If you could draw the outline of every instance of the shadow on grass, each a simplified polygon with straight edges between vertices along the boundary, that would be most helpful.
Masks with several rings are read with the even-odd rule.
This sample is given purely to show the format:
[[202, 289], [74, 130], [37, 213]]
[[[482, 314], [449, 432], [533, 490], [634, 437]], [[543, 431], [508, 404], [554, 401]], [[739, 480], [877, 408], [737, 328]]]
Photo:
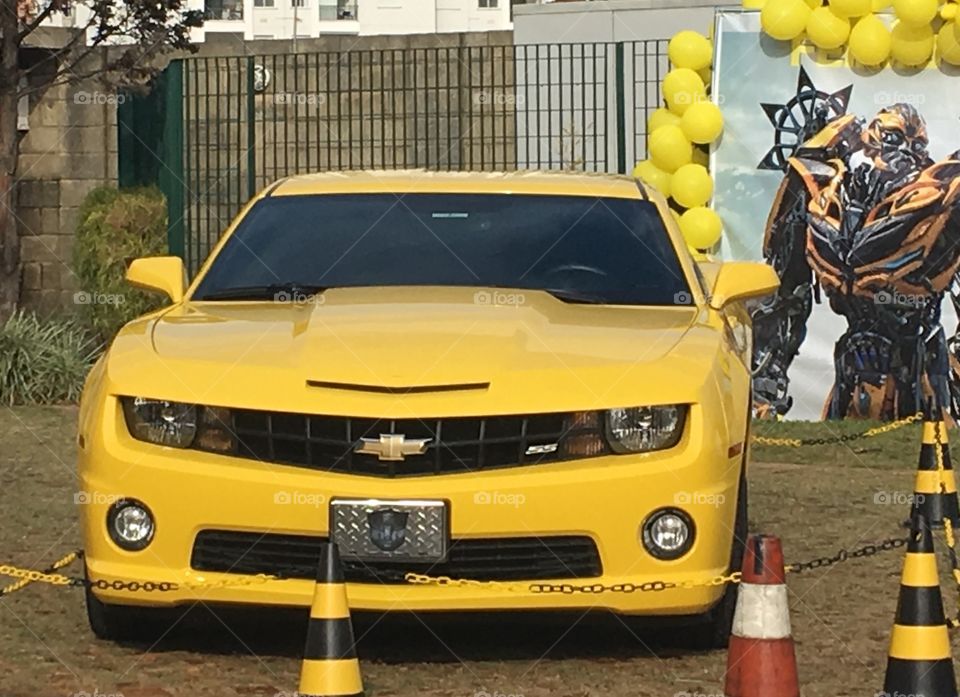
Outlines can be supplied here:
[[[482, 613], [435, 614], [392, 613], [387, 615], [355, 612], [353, 620], [360, 659], [390, 663], [458, 663], [462, 661], [557, 660], [576, 658], [629, 658], [655, 655], [661, 657], [691, 654], [689, 628], [675, 622], [656, 622], [619, 618], [607, 613]], [[159, 652], [182, 651], [211, 654], [254, 654], [262, 656], [299, 657], [302, 653], [306, 630], [307, 611], [284, 609], [248, 609], [198, 605], [188, 610], [179, 609], [173, 619], [177, 624], [158, 642], [124, 642], [129, 646]]]

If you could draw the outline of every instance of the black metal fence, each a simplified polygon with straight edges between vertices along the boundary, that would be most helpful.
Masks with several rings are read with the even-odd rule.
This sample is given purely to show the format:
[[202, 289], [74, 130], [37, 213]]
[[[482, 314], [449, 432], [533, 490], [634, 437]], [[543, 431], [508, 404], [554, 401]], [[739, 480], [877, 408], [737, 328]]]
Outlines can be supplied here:
[[[165, 112], [162, 185], [170, 202], [171, 251], [183, 255], [191, 271], [196, 271], [214, 243], [245, 202], [269, 182], [291, 174], [322, 170], [424, 168], [446, 170], [556, 169], [625, 172], [645, 155], [647, 114], [660, 104], [659, 81], [668, 68], [665, 40], [653, 41], [415, 48], [253, 56], [189, 58], [171, 63], [163, 79]], [[137, 143], [141, 138], [124, 138], [124, 130], [159, 130], [120, 115], [122, 161], [125, 142]]]

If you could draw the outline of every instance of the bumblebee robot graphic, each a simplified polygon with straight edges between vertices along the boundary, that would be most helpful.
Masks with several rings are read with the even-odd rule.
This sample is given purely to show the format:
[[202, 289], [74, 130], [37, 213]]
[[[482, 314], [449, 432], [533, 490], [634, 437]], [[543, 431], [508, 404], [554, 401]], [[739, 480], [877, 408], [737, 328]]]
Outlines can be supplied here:
[[[889, 420], [918, 412], [930, 398], [957, 414], [951, 364], [955, 365], [939, 318], [943, 296], [949, 290], [956, 306], [960, 297], [956, 278], [960, 257], [960, 151], [937, 163], [930, 159], [925, 121], [912, 105], [899, 104], [883, 109], [869, 122], [845, 112], [849, 90], [831, 95], [816, 91], [802, 71], [797, 99], [779, 108], [763, 105], [775, 125], [792, 122], [796, 144], [786, 148], [779, 142], [759, 167], [785, 171], [766, 224], [763, 254], [781, 278], [781, 290], [754, 310], [754, 393], [757, 416], [783, 415], [792, 407], [787, 372], [802, 343], [813, 302], [821, 302], [824, 294], [833, 312], [845, 318], [848, 326], [834, 348], [834, 381], [824, 408], [824, 418], [862, 417]], [[798, 100], [805, 102], [805, 118], [795, 118]]]

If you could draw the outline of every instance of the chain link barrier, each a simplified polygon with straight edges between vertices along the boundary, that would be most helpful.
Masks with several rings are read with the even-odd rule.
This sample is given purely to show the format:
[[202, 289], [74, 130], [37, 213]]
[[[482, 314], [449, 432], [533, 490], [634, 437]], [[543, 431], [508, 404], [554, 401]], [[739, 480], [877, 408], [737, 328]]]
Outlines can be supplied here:
[[760, 445], [783, 447], [797, 447], [841, 444], [874, 437], [894, 431], [921, 420], [923, 416], [921, 411], [902, 419], [869, 429], [860, 433], [820, 438], [778, 438], [753, 435], [750, 442]]

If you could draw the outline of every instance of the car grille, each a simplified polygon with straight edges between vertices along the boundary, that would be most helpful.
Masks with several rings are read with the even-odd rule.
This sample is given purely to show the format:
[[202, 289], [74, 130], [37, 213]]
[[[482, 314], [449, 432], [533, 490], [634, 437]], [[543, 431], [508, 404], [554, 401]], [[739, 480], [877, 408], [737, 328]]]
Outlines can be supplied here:
[[[380, 419], [314, 415], [235, 409], [232, 413], [232, 430], [236, 437], [232, 447], [235, 454], [241, 457], [326, 471], [385, 477], [459, 473], [498, 468], [533, 465], [605, 454], [607, 446], [601, 432], [599, 414], [595, 412], [561, 413], [535, 415], [430, 419]], [[378, 440], [382, 435], [403, 434], [407, 443], [412, 439], [428, 440], [423, 454], [408, 454], [400, 461], [383, 461], [375, 454], [355, 453], [363, 438]]]
[[[482, 581], [534, 580], [597, 577], [603, 573], [597, 548], [592, 538], [579, 536], [509, 538], [452, 540], [447, 561], [427, 565], [377, 561], [372, 563], [344, 560], [344, 570], [347, 581], [362, 583], [404, 583], [404, 573], [412, 571]], [[197, 534], [192, 554], [191, 567], [200, 571], [246, 574], [268, 574], [288, 578], [315, 579], [321, 544], [327, 538], [311, 536], [207, 530]]]

